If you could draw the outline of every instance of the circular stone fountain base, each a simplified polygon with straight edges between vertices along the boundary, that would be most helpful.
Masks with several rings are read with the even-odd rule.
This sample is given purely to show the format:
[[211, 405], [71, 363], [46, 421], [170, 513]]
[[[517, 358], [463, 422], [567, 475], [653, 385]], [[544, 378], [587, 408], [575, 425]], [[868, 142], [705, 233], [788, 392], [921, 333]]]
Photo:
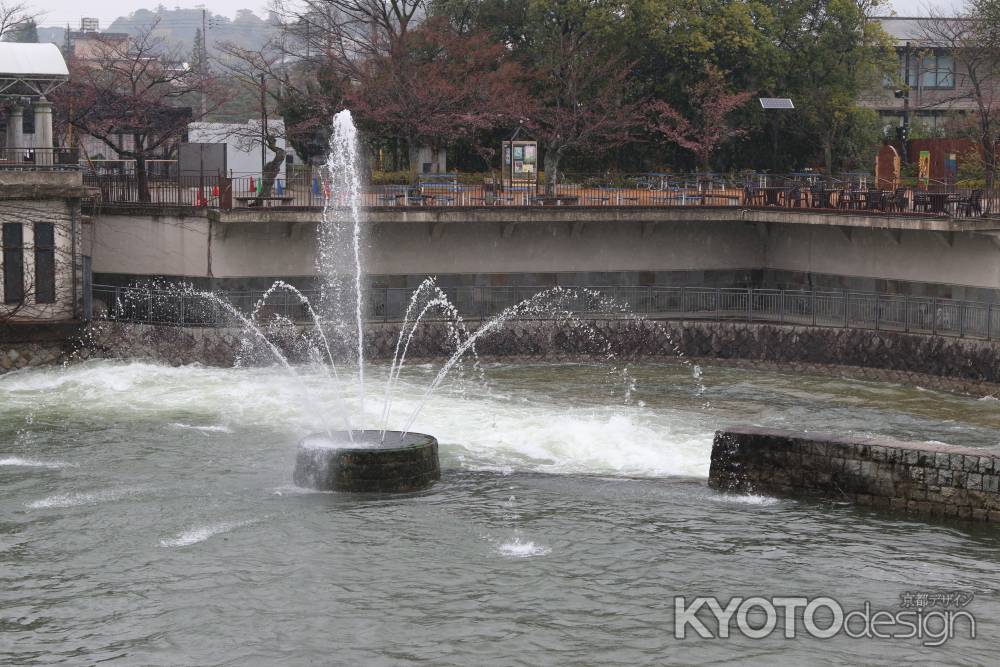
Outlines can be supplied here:
[[404, 436], [399, 431], [386, 431], [383, 440], [381, 432], [376, 430], [352, 431], [353, 442], [346, 432], [335, 432], [330, 435], [318, 434], [307, 436], [299, 444], [293, 479], [296, 485], [309, 488], [346, 492], [402, 492], [424, 489], [440, 478], [437, 440], [429, 435], [409, 433]]

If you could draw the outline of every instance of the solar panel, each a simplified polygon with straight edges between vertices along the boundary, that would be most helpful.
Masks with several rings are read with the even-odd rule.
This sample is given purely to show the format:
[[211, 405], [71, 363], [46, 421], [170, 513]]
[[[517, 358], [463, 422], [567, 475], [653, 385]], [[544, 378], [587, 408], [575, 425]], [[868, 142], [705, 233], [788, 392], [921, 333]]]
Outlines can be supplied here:
[[763, 109], [793, 109], [795, 108], [791, 99], [789, 98], [759, 98], [759, 101]]

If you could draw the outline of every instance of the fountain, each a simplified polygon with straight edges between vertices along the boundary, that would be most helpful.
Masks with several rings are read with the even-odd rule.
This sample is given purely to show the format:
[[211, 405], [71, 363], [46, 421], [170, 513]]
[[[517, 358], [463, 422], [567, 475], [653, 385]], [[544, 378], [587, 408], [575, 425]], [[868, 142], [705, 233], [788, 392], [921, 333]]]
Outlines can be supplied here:
[[[317, 268], [321, 283], [321, 308], [330, 318], [325, 323], [343, 340], [348, 341], [356, 360], [358, 414], [365, 419], [364, 305], [362, 245], [363, 227], [358, 143], [357, 132], [349, 111], [344, 110], [335, 115], [326, 170], [329, 191], [318, 232]], [[425, 489], [441, 477], [437, 439], [428, 435], [403, 431], [352, 429], [345, 403], [341, 403], [346, 429], [310, 435], [299, 442], [293, 479], [297, 486], [341, 492], [401, 492]], [[336, 376], [336, 366], [320, 318], [302, 296], [317, 326], [332, 374]], [[391, 370], [382, 417], [387, 420], [390, 388], [394, 378]]]
[[[576, 317], [577, 312], [602, 313], [621, 320], [626, 326], [640, 321], [664, 336], [680, 361], [691, 369], [698, 397], [704, 392], [699, 369], [687, 359], [665, 327], [637, 316], [625, 305], [594, 290], [553, 287], [508, 307], [469, 332], [458, 310], [431, 276], [424, 280], [412, 294], [400, 326], [377, 420], [366, 409], [364, 266], [364, 227], [358, 137], [350, 113], [346, 110], [335, 115], [326, 170], [327, 195], [318, 231], [316, 268], [320, 284], [320, 297], [312, 302], [294, 286], [277, 280], [247, 313], [217, 295], [184, 287], [169, 290], [172, 296], [181, 296], [188, 312], [200, 303], [208, 313], [223, 313], [245, 332], [239, 357], [259, 353], [278, 362], [286, 372], [296, 377], [298, 370], [291, 357], [310, 359], [326, 375], [335, 394], [332, 411], [308, 392], [303, 392], [304, 402], [321, 422], [322, 431], [300, 440], [293, 477], [296, 485], [333, 491], [410, 491], [425, 488], [441, 477], [436, 438], [410, 431], [428, 400], [453, 370], [462, 369], [465, 355], [471, 356], [477, 377], [483, 379], [476, 349], [478, 340], [504, 330], [505, 324], [521, 319], [543, 321], [584, 336], [587, 348], [609, 362], [615, 361], [614, 345], [607, 333]], [[451, 352], [401, 423], [401, 430], [390, 430], [394, 392], [418, 327], [431, 316], [442, 316], [446, 324], [445, 341]], [[302, 330], [289, 316], [260, 320], [269, 298], [280, 291], [294, 296], [313, 325]], [[611, 375], [625, 387], [625, 403], [629, 401], [633, 383], [626, 368], [620, 374], [612, 362]], [[342, 380], [345, 368], [356, 378], [352, 391]], [[151, 295], [135, 305], [151, 310], [155, 304]]]
[[326, 490], [353, 492], [400, 492], [420, 490], [427, 487], [440, 478], [437, 440], [429, 435], [391, 431], [366, 430], [360, 431], [310, 435], [300, 442], [293, 479], [297, 486]]

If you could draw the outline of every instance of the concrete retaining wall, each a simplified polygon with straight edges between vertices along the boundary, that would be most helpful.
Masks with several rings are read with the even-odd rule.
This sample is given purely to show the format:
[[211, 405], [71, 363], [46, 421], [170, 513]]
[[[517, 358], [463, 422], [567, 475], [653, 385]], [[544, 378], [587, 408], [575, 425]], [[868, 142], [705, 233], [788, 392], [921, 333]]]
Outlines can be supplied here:
[[[901, 293], [996, 300], [1000, 294], [1000, 224], [985, 220], [843, 214], [824, 212], [698, 207], [666, 209], [599, 207], [532, 207], [527, 209], [432, 207], [425, 209], [372, 210], [364, 241], [368, 276], [381, 285], [402, 286], [434, 274], [445, 284], [548, 284], [550, 276], [559, 276], [560, 284], [624, 284], [636, 278], [639, 284], [668, 284], [674, 274], [775, 272], [791, 286], [834, 285], [866, 290], [871, 283]], [[284, 278], [302, 283], [315, 276], [317, 212], [270, 209], [226, 213], [217, 211], [101, 212], [94, 217], [93, 269], [96, 274], [128, 277], [157, 276], [210, 281], [219, 289], [243, 289], [250, 279]]]
[[1000, 457], [981, 450], [944, 445], [904, 442], [880, 438], [858, 440], [841, 438], [833, 435], [738, 427], [717, 432], [712, 451], [709, 485], [720, 490], [792, 496], [831, 498], [879, 508], [912, 512], [926, 515], [1000, 522]]

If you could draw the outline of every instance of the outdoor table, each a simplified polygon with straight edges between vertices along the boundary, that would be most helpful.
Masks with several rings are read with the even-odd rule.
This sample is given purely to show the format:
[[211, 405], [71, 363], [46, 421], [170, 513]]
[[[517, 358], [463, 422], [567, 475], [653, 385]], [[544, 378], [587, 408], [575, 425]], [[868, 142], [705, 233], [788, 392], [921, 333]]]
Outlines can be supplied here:
[[780, 206], [779, 196], [787, 193], [788, 189], [789, 188], [776, 186], [769, 186], [767, 187], [759, 188], [758, 191], [763, 192], [765, 196], [765, 206]]
[[649, 189], [663, 190], [667, 188], [669, 180], [672, 175], [667, 173], [653, 172], [648, 172], [642, 175], [648, 179], [652, 187]]
[[552, 206], [575, 205], [579, 203], [579, 197], [570, 195], [540, 195], [531, 198], [530, 203], [546, 206]]
[[588, 196], [587, 200], [591, 202], [607, 205], [610, 201], [610, 197], [606, 196]]
[[810, 194], [812, 198], [812, 203], [813, 207], [824, 208], [833, 208], [832, 201], [832, 195], [839, 191], [835, 189], [827, 189], [810, 190]]
[[938, 192], [929, 192], [927, 195], [930, 207], [930, 211], [934, 213], [945, 213], [949, 203], [958, 203], [959, 197], [956, 193]]
[[664, 203], [668, 204], [678, 202], [682, 205], [686, 205], [689, 203], [701, 203], [703, 199], [701, 195], [693, 195], [685, 193], [679, 193], [681, 194], [657, 197], [653, 197], [653, 203]]
[[737, 195], [715, 194], [702, 194], [702, 203], [707, 204], [711, 202], [718, 202], [724, 205], [738, 205], [740, 201], [740, 197]]
[[414, 194], [410, 194], [406, 195], [402, 195], [405, 199], [406, 205], [415, 205], [420, 206], [427, 205], [429, 201], [432, 203], [434, 198], [432, 195]]

